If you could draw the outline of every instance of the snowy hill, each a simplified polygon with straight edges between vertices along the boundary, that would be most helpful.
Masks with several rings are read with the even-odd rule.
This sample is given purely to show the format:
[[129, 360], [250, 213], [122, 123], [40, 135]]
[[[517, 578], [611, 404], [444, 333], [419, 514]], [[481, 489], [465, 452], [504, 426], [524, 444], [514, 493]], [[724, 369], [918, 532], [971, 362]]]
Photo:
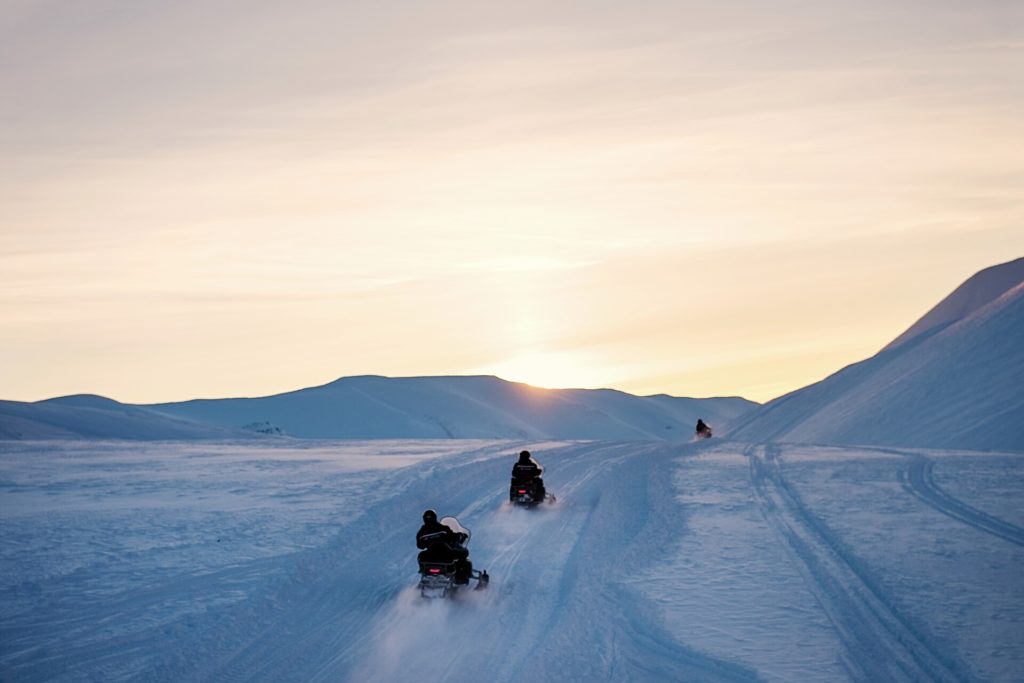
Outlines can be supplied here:
[[536, 438], [638, 440], [681, 440], [690, 438], [698, 417], [718, 426], [758, 406], [742, 398], [693, 399], [664, 396], [639, 397], [615, 390], [557, 390], [541, 389], [486, 376], [395, 378], [365, 376], [340, 379], [327, 385], [261, 398], [213, 399], [143, 406], [128, 405], [97, 396], [73, 396], [32, 403], [0, 401], [0, 439], [85, 438], [132, 439], [198, 439], [284, 435], [301, 438], [387, 439], [396, 438]]
[[943, 327], [969, 316], [1024, 281], [1024, 257], [1013, 261], [984, 269], [970, 278], [933, 308], [907, 330], [887, 345], [885, 349], [894, 348], [923, 334], [936, 332]]
[[871, 358], [847, 367], [824, 380], [774, 400], [738, 422], [729, 435], [743, 440], [1009, 450], [1024, 451], [1024, 258], [985, 270], [968, 280], [897, 339]]
[[392, 378], [377, 376], [345, 377], [322, 386], [261, 398], [213, 399], [146, 406], [168, 416], [227, 427], [265, 421], [277, 426], [287, 435], [304, 438], [536, 438], [630, 440], [689, 440], [698, 417], [715, 424], [732, 420], [758, 405], [741, 398], [690, 399], [665, 396], [639, 397], [616, 390], [542, 389], [489, 376], [463, 376]]
[[92, 395], [75, 395], [30, 403], [11, 401], [0, 401], [0, 439], [51, 439], [90, 438], [152, 440], [185, 439], [220, 439], [237, 437], [242, 433], [236, 430], [196, 423], [167, 416], [141, 407], [124, 404], [104, 397]]

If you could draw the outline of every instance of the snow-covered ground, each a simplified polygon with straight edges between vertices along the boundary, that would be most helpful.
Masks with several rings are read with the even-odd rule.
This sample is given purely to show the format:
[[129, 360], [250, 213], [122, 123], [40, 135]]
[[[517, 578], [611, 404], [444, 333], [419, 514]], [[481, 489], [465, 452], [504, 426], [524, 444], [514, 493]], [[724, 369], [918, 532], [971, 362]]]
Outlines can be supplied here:
[[[0, 680], [521, 681], [664, 680], [793, 681], [1021, 680], [1024, 675], [1024, 456], [1012, 454], [745, 444], [714, 439], [698, 444], [574, 442], [419, 441], [230, 443], [0, 442]], [[425, 601], [412, 589], [416, 581], [414, 535], [425, 507], [456, 516], [473, 531], [472, 560], [493, 576], [489, 590], [465, 593], [452, 601]], [[529, 447], [543, 464], [557, 504], [533, 511], [508, 508], [506, 483], [516, 451]]]

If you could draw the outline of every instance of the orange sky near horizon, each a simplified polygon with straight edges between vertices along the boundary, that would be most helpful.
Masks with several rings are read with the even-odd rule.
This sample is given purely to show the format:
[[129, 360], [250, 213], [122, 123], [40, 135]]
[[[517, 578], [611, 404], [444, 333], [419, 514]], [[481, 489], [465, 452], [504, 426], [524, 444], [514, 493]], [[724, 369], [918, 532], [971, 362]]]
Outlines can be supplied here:
[[302, 0], [287, 5], [254, 0], [241, 16], [230, 3], [90, 3], [59, 8], [15, 0], [0, 10], [0, 399], [35, 400], [72, 393], [97, 393], [130, 403], [273, 394], [353, 375], [492, 374], [545, 387], [612, 387], [639, 394], [740, 395], [761, 402], [811, 383], [882, 348], [975, 271], [1024, 255], [1024, 65], [1024, 8], [1004, 2], [841, 2], [820, 6], [789, 2], [518, 3], [508, 8], [465, 2], [360, 4]]

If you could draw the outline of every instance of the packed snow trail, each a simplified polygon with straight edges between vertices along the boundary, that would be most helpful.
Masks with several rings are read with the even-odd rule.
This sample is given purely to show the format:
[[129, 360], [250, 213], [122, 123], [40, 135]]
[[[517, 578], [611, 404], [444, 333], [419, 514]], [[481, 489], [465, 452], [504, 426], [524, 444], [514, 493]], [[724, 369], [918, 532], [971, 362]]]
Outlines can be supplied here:
[[[325, 560], [317, 575], [308, 575], [292, 596], [277, 596], [277, 603], [290, 602], [296, 608], [276, 616], [252, 642], [200, 678], [214, 680], [378, 681], [417, 680], [611, 680], [644, 672], [648, 680], [687, 680], [756, 681], [756, 675], [743, 667], [691, 651], [659, 630], [649, 607], [625, 584], [637, 543], [648, 553], [650, 543], [667, 532], [656, 523], [665, 509], [651, 499], [651, 509], [631, 504], [668, 476], [651, 476], [650, 467], [659, 461], [666, 472], [673, 466], [664, 446], [585, 444], [544, 452], [545, 479], [562, 502], [532, 510], [512, 509], [507, 502], [508, 452], [482, 457], [480, 452], [431, 464], [433, 470], [418, 478], [401, 497], [367, 510], [365, 522], [374, 531], [356, 540], [355, 547], [366, 547], [371, 556], [350, 555], [345, 562]], [[462, 593], [453, 601], [423, 601], [415, 590], [415, 550], [412, 540], [423, 506], [457, 516], [473, 533], [470, 559], [492, 576], [489, 589]], [[610, 644], [601, 656], [571, 644], [583, 641]], [[364, 597], [357, 605], [347, 604], [353, 592]], [[353, 539], [346, 533], [340, 539], [351, 549]]]
[[[1017, 680], [1024, 667], [1024, 546], [1009, 541], [1021, 523], [1024, 459], [1014, 454], [752, 445], [715, 439], [695, 444], [453, 441], [194, 444], [29, 443], [0, 446], [0, 680], [305, 681], [619, 681]], [[488, 590], [462, 592], [454, 600], [425, 601], [417, 594], [414, 534], [425, 507], [456, 516], [473, 532], [470, 557], [493, 577]], [[526, 446], [546, 465], [545, 480], [559, 502], [528, 511], [507, 505], [507, 482], [515, 454]], [[933, 476], [923, 459], [939, 463]]]

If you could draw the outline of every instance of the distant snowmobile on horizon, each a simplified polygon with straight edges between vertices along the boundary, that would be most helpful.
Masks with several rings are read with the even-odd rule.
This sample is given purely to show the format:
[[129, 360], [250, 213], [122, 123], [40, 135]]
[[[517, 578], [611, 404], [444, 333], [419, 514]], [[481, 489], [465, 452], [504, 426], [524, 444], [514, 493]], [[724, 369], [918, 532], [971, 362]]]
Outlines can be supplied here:
[[712, 438], [712, 430], [702, 419], [698, 419], [695, 432], [695, 438], [700, 439]]
[[529, 451], [520, 451], [518, 462], [513, 466], [509, 494], [510, 504], [525, 507], [534, 507], [546, 501], [552, 504], [556, 500], [555, 496], [546, 492], [542, 476], [543, 472], [543, 467], [533, 459]]
[[417, 535], [417, 547], [422, 550], [418, 555], [420, 579], [418, 587], [423, 598], [435, 598], [454, 597], [460, 587], [468, 586], [471, 580], [476, 579], [475, 591], [488, 586], [489, 578], [487, 571], [473, 570], [467, 546], [471, 536], [470, 531], [461, 525], [455, 517], [445, 517], [438, 521], [436, 511], [427, 509], [423, 515], [424, 523]]

